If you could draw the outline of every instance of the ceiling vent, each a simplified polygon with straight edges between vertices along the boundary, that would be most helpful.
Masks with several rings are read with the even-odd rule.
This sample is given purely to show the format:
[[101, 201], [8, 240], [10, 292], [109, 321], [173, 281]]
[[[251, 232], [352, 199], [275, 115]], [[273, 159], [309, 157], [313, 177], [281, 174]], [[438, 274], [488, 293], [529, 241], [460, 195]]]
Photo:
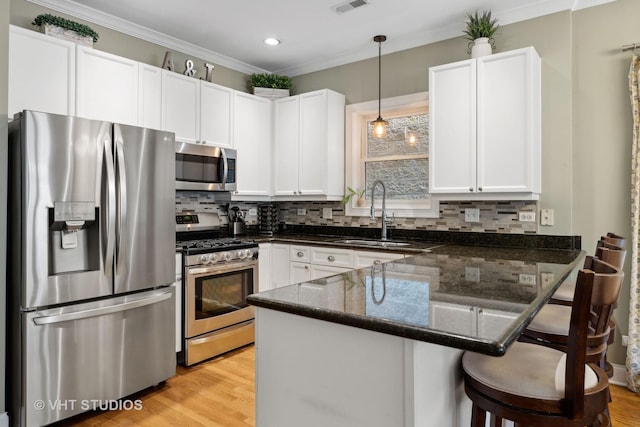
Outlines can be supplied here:
[[368, 4], [368, 0], [349, 0], [351, 1], [344, 2], [333, 7], [334, 10], [339, 14], [345, 13], [350, 11], [354, 9]]

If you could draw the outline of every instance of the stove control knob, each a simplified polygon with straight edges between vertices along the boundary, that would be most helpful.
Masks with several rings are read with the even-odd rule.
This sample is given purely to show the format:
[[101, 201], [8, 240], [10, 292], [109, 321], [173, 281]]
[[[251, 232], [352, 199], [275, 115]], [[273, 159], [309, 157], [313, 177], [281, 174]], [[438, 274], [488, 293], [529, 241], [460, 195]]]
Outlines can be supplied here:
[[245, 250], [246, 252], [246, 257], [249, 258], [253, 258], [253, 250], [251, 249], [247, 249]]
[[223, 252], [221, 256], [222, 260], [227, 261], [229, 261], [231, 258], [231, 253], [229, 252]]
[[199, 256], [199, 261], [203, 264], [208, 264], [210, 261], [207, 255], [206, 254]]
[[245, 250], [241, 249], [237, 251], [237, 258], [242, 259], [244, 259], [246, 256]]
[[211, 263], [214, 263], [219, 261], [218, 259], [218, 255], [215, 253], [211, 253], [213, 254], [209, 254], [208, 257]]

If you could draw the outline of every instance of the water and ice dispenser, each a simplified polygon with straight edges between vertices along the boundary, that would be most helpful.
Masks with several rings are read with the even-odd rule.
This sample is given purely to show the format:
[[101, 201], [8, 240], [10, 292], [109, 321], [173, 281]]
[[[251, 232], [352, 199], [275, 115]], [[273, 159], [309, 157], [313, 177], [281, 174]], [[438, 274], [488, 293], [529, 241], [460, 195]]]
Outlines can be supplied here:
[[48, 235], [49, 275], [54, 275], [74, 272], [100, 270], [100, 245], [99, 208], [92, 202], [74, 202], [55, 202], [53, 208], [49, 208], [49, 231]]

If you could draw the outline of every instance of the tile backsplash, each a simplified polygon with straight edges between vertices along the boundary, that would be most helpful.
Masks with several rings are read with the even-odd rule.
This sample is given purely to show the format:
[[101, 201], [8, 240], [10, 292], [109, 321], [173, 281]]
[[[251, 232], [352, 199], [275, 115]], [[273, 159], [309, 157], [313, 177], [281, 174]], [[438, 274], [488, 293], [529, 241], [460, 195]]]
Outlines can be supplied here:
[[[538, 222], [522, 222], [518, 220], [519, 212], [537, 212], [537, 201], [455, 202], [440, 202], [440, 218], [407, 218], [395, 217], [394, 222], [388, 227], [407, 229], [447, 231], [534, 234], [538, 232]], [[273, 202], [269, 204], [277, 211], [278, 222], [288, 224], [322, 225], [350, 227], [367, 227], [376, 228], [380, 227], [379, 220], [373, 221], [366, 217], [345, 216], [344, 205], [340, 202]], [[247, 212], [246, 221], [248, 225], [258, 225], [258, 215], [248, 215], [250, 209], [270, 203], [246, 202], [221, 202], [216, 193], [178, 191], [176, 199], [176, 212], [190, 211], [195, 212], [217, 212], [222, 224], [228, 224], [227, 206], [236, 206]], [[465, 223], [465, 212], [466, 208], [478, 208], [480, 212], [480, 223]], [[332, 212], [332, 219], [322, 219], [323, 208], [330, 208]], [[306, 208], [306, 215], [298, 215], [298, 209]]]

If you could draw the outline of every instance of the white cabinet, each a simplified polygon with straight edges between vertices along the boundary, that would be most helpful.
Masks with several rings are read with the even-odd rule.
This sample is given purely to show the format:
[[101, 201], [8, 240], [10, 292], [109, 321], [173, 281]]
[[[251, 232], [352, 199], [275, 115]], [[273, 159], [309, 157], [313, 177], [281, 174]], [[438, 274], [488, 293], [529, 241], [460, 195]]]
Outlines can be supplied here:
[[233, 95], [233, 90], [222, 86], [166, 70], [162, 70], [162, 125], [164, 130], [175, 132], [177, 141], [189, 143], [196, 143], [226, 147], [232, 147]]
[[289, 285], [290, 284], [289, 265], [289, 245], [285, 244], [278, 244], [276, 243], [271, 245], [271, 289]]
[[271, 251], [272, 243], [259, 243], [258, 268], [258, 289], [254, 289], [254, 292], [260, 292], [272, 289], [271, 280], [272, 270], [271, 265], [272, 259], [271, 255]]
[[380, 252], [360, 251], [356, 250], [354, 253], [354, 268], [362, 268], [374, 265], [378, 265], [390, 261], [404, 258], [404, 255], [400, 253], [386, 252]]
[[104, 120], [133, 125], [138, 125], [138, 95], [139, 73], [138, 62], [132, 60], [84, 46], [78, 45], [76, 52], [77, 69], [76, 76], [76, 114], [81, 117], [100, 120]]
[[138, 108], [138, 125], [146, 128], [157, 129], [162, 129], [162, 68], [140, 63], [139, 66], [139, 85]]
[[224, 147], [232, 147], [232, 135], [233, 105], [234, 91], [229, 88], [205, 81], [200, 81], [200, 126], [199, 139], [201, 143]]
[[430, 138], [429, 145], [429, 190], [443, 199], [535, 199], [539, 198], [541, 177], [540, 104], [541, 100], [540, 71], [540, 58], [533, 47], [530, 47], [430, 68], [429, 73]]
[[233, 131], [234, 147], [237, 151], [238, 172], [237, 177], [237, 190], [234, 194], [234, 198], [245, 200], [269, 200], [271, 193], [271, 154], [272, 150], [271, 141], [271, 100], [242, 92], [234, 91], [233, 107], [234, 125]]
[[14, 114], [25, 109], [65, 115], [75, 115], [75, 68], [76, 64], [75, 43], [62, 40], [33, 31], [10, 25], [9, 46], [8, 81], [8, 109], [9, 119], [13, 118]]
[[344, 192], [344, 114], [345, 96], [327, 89], [323, 89], [291, 97], [274, 100], [274, 195], [276, 199], [285, 200], [305, 199], [310, 200], [340, 200]]
[[430, 308], [430, 327], [433, 329], [439, 329], [444, 331], [466, 335], [488, 338], [498, 338], [512, 324], [514, 319], [518, 317], [519, 313], [483, 308], [467, 305], [461, 305], [452, 303], [437, 301], [431, 301]]
[[200, 103], [200, 83], [197, 79], [166, 70], [162, 70], [162, 128], [166, 131], [174, 132], [176, 141], [190, 143], [197, 143], [199, 140], [199, 135], [200, 117], [199, 113]]

